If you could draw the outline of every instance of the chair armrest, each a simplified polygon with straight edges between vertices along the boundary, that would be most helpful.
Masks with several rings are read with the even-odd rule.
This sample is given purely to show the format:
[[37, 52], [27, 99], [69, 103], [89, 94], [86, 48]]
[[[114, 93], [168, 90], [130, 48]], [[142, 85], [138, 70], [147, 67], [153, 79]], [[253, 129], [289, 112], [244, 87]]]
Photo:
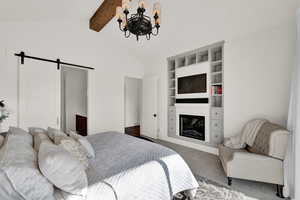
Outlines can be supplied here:
[[283, 184], [283, 161], [279, 159], [274, 158], [267, 156], [257, 154], [248, 152], [235, 152], [232, 160], [227, 163], [227, 175], [230, 177], [245, 179], [258, 181], [271, 183], [278, 184]]

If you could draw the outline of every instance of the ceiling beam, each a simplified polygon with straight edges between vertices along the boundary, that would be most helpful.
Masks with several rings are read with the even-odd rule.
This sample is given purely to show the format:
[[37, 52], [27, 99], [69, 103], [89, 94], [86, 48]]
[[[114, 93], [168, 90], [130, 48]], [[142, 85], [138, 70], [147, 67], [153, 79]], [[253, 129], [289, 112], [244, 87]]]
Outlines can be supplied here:
[[117, 7], [122, 5], [122, 0], [104, 0], [104, 1], [101, 5], [97, 10], [90, 20], [90, 29], [98, 32], [103, 29], [106, 24], [113, 18], [115, 17]]

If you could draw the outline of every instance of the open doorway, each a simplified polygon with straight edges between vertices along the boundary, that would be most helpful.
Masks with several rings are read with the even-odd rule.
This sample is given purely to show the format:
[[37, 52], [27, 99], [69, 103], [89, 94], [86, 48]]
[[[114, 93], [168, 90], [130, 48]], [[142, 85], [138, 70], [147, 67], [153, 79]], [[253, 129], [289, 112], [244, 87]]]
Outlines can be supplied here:
[[86, 70], [72, 68], [63, 66], [61, 70], [61, 129], [65, 132], [71, 131], [76, 131], [79, 135], [87, 136], [87, 119], [88, 121], [87, 114], [87, 99], [88, 75]]
[[141, 135], [140, 133], [142, 102], [142, 79], [135, 78], [129, 77], [125, 77], [125, 88], [124, 86], [125, 92], [125, 122], [125, 132], [126, 134], [139, 137]]

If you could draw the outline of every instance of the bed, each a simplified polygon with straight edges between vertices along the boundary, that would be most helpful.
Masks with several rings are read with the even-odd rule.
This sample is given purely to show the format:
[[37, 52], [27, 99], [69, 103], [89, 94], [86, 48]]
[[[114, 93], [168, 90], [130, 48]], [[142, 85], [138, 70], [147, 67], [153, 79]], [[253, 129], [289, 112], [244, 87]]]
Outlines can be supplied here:
[[[87, 170], [88, 184], [88, 194], [86, 200], [163, 200], [171, 200], [175, 194], [183, 191], [192, 198], [194, 196], [198, 184], [190, 169], [180, 155], [173, 151], [160, 145], [127, 135], [114, 132], [106, 132], [93, 135], [87, 137], [94, 149], [96, 154], [95, 158], [90, 160], [90, 164]], [[77, 200], [79, 196], [73, 196], [62, 191], [56, 190], [55, 195], [57, 200]]]

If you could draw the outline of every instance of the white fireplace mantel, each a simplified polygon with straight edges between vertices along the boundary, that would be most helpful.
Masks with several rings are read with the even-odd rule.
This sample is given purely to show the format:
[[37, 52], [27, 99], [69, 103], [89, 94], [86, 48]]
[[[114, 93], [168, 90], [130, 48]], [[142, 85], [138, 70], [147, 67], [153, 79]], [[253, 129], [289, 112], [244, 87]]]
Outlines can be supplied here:
[[187, 115], [204, 116], [205, 118], [205, 142], [209, 142], [210, 136], [210, 130], [209, 132], [210, 123], [209, 118], [210, 120], [210, 108], [209, 104], [197, 104], [193, 105], [191, 104], [187, 105], [183, 104], [176, 104], [176, 135], [182, 137], [184, 136], [180, 136], [180, 124], [179, 126], [180, 115]]

